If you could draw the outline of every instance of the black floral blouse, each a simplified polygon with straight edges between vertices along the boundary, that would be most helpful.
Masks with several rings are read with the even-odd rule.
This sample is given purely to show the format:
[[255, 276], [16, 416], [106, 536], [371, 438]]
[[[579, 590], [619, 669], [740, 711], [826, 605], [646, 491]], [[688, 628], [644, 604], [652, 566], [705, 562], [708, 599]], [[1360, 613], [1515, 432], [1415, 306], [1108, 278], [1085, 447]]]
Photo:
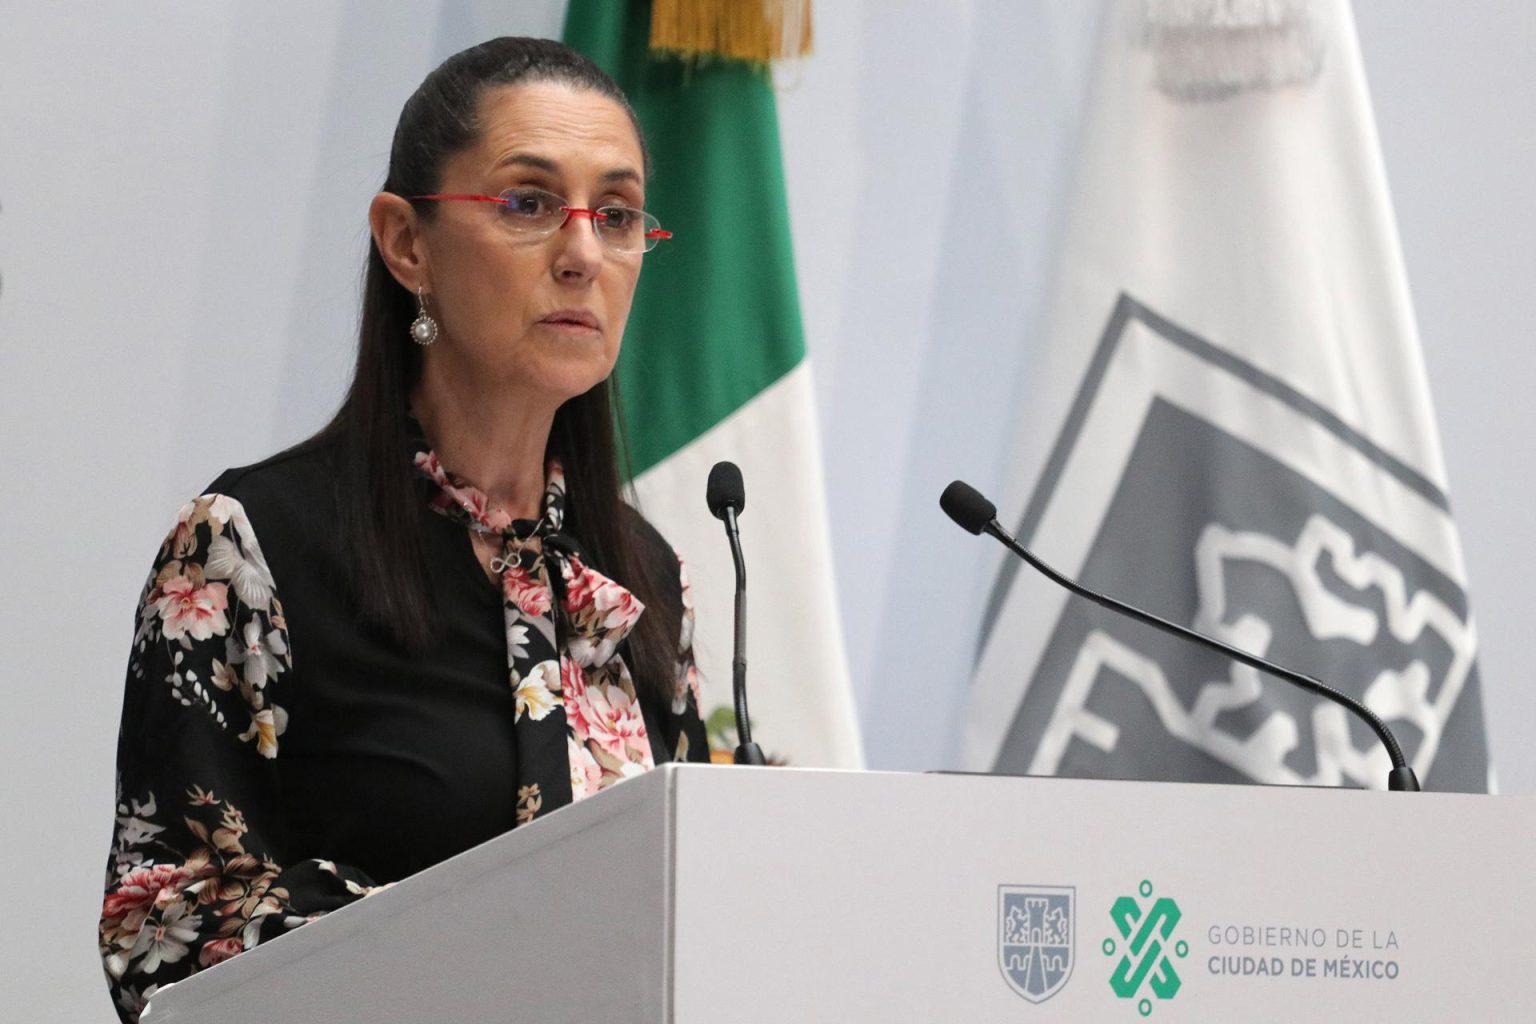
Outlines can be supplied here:
[[[550, 466], [541, 520], [519, 522], [488, 506], [483, 495], [442, 468], [430, 450], [416, 452], [430, 586], [447, 631], [438, 646], [411, 656], [352, 612], [337, 519], [333, 449], [316, 444], [225, 475], [181, 511], [152, 568], [138, 611], [119, 738], [117, 815], [99, 931], [100, 952], [119, 1015], [131, 1024], [158, 987], [183, 978], [490, 838], [667, 760], [708, 760], [691, 645], [693, 616], [685, 572], [678, 565], [683, 611], [673, 702], [658, 708], [639, 698], [625, 662], [623, 641], [644, 610], [632, 594], [585, 562], [576, 543], [563, 535], [564, 478], [558, 463]], [[467, 537], [471, 529], [499, 538], [498, 585], [486, 576]], [[676, 557], [657, 535], [657, 559]]]

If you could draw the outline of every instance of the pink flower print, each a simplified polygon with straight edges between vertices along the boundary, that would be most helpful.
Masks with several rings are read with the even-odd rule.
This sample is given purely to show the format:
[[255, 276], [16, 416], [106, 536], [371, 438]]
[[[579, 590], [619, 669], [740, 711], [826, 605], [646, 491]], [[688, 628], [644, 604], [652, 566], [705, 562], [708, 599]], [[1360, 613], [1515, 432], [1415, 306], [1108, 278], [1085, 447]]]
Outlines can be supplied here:
[[560, 565], [565, 584], [565, 608], [568, 613], [575, 614], [592, 604], [595, 599], [594, 589], [599, 574], [586, 568], [579, 557], [573, 554]]
[[445, 486], [448, 482], [446, 476], [441, 468], [440, 461], [435, 452], [431, 451], [417, 452], [412, 462], [422, 473], [439, 486]]
[[589, 685], [584, 692], [584, 711], [587, 717], [588, 740], [622, 761], [636, 762], [648, 768], [653, 766], [645, 725], [639, 705], [622, 686], [606, 682], [599, 685]]
[[146, 864], [128, 873], [105, 896], [102, 913], [104, 927], [109, 925], [112, 932], [130, 937], [137, 934], [149, 911], [160, 902], [163, 892], [167, 902], [192, 878], [192, 874], [184, 865]]
[[232, 938], [215, 940], [204, 944], [199, 955], [199, 964], [206, 968], [229, 959], [239, 953], [244, 951], [244, 946], [240, 939]]
[[488, 499], [484, 493], [472, 485], [449, 475], [443, 468], [435, 452], [417, 453], [413, 461], [417, 468], [440, 488], [440, 494], [434, 498], [433, 503], [442, 509], [455, 504], [475, 522], [496, 532], [504, 532], [510, 528], [513, 520], [509, 513], [500, 508], [490, 509]]
[[441, 467], [435, 452], [419, 452], [414, 456], [413, 463], [420, 472], [439, 488], [431, 499], [431, 505], [440, 508], [448, 508], [453, 502], [444, 491], [450, 484]]
[[590, 730], [590, 713], [586, 703], [588, 687], [581, 665], [572, 658], [561, 659], [560, 671], [562, 690], [562, 696], [568, 724], [577, 740], [582, 743], [586, 743]]
[[579, 801], [601, 789], [602, 770], [590, 751], [573, 737], [568, 737], [568, 755], [573, 802]]
[[100, 936], [103, 952], [112, 951], [104, 962], [111, 977], [121, 978], [142, 939], [146, 938], [144, 926], [151, 912], [174, 903], [184, 887], [195, 875], [184, 865], [146, 864], [128, 873], [105, 895], [100, 928]]
[[443, 486], [444, 492], [477, 523], [494, 528], [505, 529], [489, 521], [489, 507], [488, 498], [475, 488], [460, 486], [449, 483]]
[[577, 635], [571, 638], [569, 647], [572, 658], [587, 666], [601, 666], [611, 658], [618, 644], [631, 630], [644, 610], [644, 605], [626, 589], [603, 575], [582, 565], [578, 558], [572, 557], [566, 575], [565, 612]]
[[585, 566], [578, 557], [571, 556], [565, 604], [566, 611], [573, 617], [592, 610], [596, 612], [595, 621], [605, 629], [620, 629], [627, 631], [638, 619], [645, 606], [625, 588], [600, 573]]
[[169, 639], [188, 637], [195, 640], [205, 640], [215, 635], [222, 635], [230, 628], [225, 612], [228, 606], [226, 583], [209, 582], [201, 587], [194, 586], [193, 581], [183, 575], [177, 575], [163, 583], [156, 604], [165, 637]]
[[503, 592], [505, 599], [513, 603], [526, 617], [538, 617], [547, 614], [551, 607], [550, 589], [532, 577], [522, 566], [513, 564], [502, 573]]
[[610, 580], [603, 578], [600, 584], [594, 588], [594, 605], [601, 614], [600, 623], [607, 630], [627, 633], [639, 619], [645, 607], [631, 592]]
[[511, 528], [514, 520], [510, 513], [500, 507], [488, 508], [488, 500], [480, 491], [475, 491], [474, 494], [482, 509], [478, 520], [495, 532], [504, 533]]

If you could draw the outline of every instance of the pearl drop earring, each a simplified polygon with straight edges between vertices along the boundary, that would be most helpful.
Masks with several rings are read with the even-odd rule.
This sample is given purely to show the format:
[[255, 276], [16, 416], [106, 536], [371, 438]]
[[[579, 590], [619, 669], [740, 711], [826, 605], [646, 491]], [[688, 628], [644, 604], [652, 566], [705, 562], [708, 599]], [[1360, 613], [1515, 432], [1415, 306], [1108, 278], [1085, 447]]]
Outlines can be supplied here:
[[437, 338], [439, 331], [438, 322], [427, 312], [427, 302], [423, 289], [417, 289], [419, 311], [417, 317], [410, 326], [410, 334], [413, 341], [423, 347], [430, 346]]

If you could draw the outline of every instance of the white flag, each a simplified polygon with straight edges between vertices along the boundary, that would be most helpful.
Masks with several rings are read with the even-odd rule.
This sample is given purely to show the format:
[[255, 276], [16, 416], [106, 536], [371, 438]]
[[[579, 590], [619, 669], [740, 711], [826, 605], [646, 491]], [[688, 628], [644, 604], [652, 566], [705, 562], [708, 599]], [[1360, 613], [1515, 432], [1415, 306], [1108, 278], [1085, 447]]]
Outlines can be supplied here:
[[[1125, 0], [1107, 16], [1044, 353], [1035, 368], [1002, 519], [1042, 558], [1093, 587], [1325, 680], [1364, 702], [1392, 727], [1425, 788], [1481, 791], [1490, 783], [1472, 618], [1412, 309], [1351, 13], [1335, 0]], [[983, 629], [963, 748], [966, 767], [1079, 776], [1384, 786], [1390, 763], [1374, 733], [1332, 703], [1072, 598], [1012, 560], [1001, 561]]]

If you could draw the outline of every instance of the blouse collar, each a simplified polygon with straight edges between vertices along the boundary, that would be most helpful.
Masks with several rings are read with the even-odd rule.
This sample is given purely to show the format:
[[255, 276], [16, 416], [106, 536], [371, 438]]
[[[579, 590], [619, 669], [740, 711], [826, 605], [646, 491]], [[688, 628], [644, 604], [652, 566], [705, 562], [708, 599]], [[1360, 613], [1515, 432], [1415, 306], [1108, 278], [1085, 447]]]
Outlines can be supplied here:
[[508, 536], [523, 539], [533, 536], [559, 533], [564, 526], [566, 489], [563, 468], [558, 459], [550, 459], [546, 466], [546, 482], [540, 505], [542, 514], [538, 520], [516, 519], [503, 508], [491, 506], [488, 498], [478, 487], [444, 467], [426, 437], [424, 429], [414, 415], [407, 413], [406, 420], [414, 467], [419, 475], [433, 486], [428, 500], [433, 509], [479, 533]]
[[418, 473], [434, 486], [428, 502], [434, 509], [477, 532], [525, 539], [531, 536], [558, 533], [564, 525], [565, 482], [562, 464], [553, 458], [546, 466], [546, 481], [541, 503], [541, 516], [538, 520], [516, 519], [503, 508], [491, 505], [486, 495], [471, 483], [445, 469], [434, 451], [428, 449], [415, 452], [413, 463]]
[[[645, 606], [624, 587], [587, 564], [575, 541], [561, 532], [565, 516], [565, 478], [560, 461], [551, 459], [546, 468], [546, 482], [539, 520], [515, 519], [502, 508], [493, 507], [479, 488], [445, 469], [423, 439], [412, 460], [417, 472], [429, 485], [429, 504], [435, 511], [477, 532], [502, 538], [504, 551], [491, 563], [500, 578], [505, 602], [522, 617], [537, 618], [554, 611], [570, 658], [583, 667], [596, 668], [606, 664], [632, 629]], [[543, 553], [552, 556], [553, 566], [544, 563]]]

